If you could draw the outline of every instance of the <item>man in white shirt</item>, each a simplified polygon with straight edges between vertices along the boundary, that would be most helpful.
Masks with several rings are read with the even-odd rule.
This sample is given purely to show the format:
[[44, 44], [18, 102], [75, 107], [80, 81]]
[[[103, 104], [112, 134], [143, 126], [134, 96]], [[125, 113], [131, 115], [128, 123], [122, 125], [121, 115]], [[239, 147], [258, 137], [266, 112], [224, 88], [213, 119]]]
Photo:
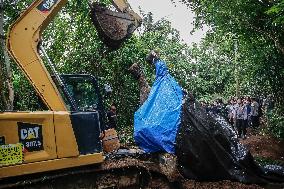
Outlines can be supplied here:
[[234, 109], [235, 113], [234, 113], [236, 124], [237, 131], [238, 135], [238, 138], [245, 137], [245, 131], [243, 121], [244, 116], [242, 100], [240, 98], [237, 100], [237, 104], [236, 104]]

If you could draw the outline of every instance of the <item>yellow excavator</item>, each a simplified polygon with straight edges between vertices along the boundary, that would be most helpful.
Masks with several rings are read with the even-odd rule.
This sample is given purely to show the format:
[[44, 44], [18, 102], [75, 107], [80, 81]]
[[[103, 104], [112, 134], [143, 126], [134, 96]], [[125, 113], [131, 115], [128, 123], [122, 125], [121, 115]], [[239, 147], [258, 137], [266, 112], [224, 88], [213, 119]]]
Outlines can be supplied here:
[[[117, 159], [113, 157], [122, 156], [126, 153], [111, 155], [104, 153], [100, 136], [104, 129], [104, 114], [102, 100], [96, 79], [91, 75], [74, 74], [64, 75], [59, 75], [41, 44], [41, 35], [43, 31], [62, 7], [66, 4], [68, 0], [36, 0], [28, 7], [12, 25], [9, 30], [7, 40], [7, 47], [10, 54], [29, 80], [49, 111], [21, 112], [0, 112], [0, 188], [11, 187], [38, 188], [69, 188], [68, 184], [73, 183], [71, 188], [77, 188], [74, 186], [89, 184], [89, 188], [108, 188], [115, 187], [122, 188], [134, 185], [140, 188], [144, 184], [149, 185], [149, 179], [154, 177], [149, 175], [151, 171], [161, 174], [167, 165], [159, 166], [159, 162], [165, 163], [167, 158], [162, 156], [163, 161], [152, 162], [145, 157], [138, 161], [136, 157], [130, 158], [128, 149], [127, 158]], [[125, 0], [113, 0], [116, 11], [110, 10], [98, 3], [91, 3], [91, 17], [100, 37], [109, 48], [116, 49], [128, 38], [141, 23], [141, 18], [133, 11]], [[45, 56], [46, 60], [44, 65], [41, 55]], [[50, 67], [51, 74], [47, 71], [46, 64]], [[137, 152], [132, 152], [132, 156], [137, 156]]]

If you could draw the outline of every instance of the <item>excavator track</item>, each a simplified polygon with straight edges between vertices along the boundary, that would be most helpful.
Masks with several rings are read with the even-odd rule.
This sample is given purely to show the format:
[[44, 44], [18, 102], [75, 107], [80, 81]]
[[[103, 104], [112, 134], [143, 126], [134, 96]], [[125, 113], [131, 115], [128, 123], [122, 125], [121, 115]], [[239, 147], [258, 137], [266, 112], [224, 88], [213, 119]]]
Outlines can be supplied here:
[[103, 164], [99, 165], [84, 166], [82, 167], [50, 172], [41, 174], [37, 174], [14, 178], [10, 178], [6, 180], [1, 180], [0, 188], [14, 188], [37, 189], [54, 189], [69, 188], [73, 189], [82, 188], [96, 188], [100, 189], [113, 188], [166, 188], [177, 188], [172, 186], [179, 176], [173, 168], [172, 159], [168, 162], [167, 155], [163, 156], [159, 155], [155, 156], [144, 155], [140, 156], [132, 157], [117, 155], [112, 155], [106, 158], [108, 159]]

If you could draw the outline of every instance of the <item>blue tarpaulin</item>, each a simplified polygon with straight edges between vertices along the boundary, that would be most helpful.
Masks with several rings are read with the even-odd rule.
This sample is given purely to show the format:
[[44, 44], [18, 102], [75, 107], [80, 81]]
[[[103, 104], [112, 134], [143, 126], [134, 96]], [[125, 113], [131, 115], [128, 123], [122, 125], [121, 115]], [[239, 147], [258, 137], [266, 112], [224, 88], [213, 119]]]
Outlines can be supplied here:
[[159, 59], [155, 61], [156, 73], [156, 78], [149, 95], [148, 98], [140, 108], [135, 112], [134, 119], [134, 138], [137, 145], [146, 152], [150, 153], [153, 152], [162, 152], [175, 153], [175, 144], [177, 132], [181, 122], [181, 115], [182, 101], [183, 93], [181, 88], [175, 80], [169, 73], [166, 65], [164, 61]]

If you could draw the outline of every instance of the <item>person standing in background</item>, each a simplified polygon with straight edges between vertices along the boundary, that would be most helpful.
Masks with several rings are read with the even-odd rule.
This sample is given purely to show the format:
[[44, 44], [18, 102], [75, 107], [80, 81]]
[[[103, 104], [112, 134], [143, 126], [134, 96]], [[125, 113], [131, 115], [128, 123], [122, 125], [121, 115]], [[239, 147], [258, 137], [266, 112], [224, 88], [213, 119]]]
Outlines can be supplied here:
[[249, 119], [251, 110], [250, 103], [248, 99], [246, 99], [244, 100], [243, 111], [243, 138], [246, 138], [247, 129], [249, 125]]
[[251, 109], [251, 117], [252, 125], [253, 129], [255, 129], [259, 128], [259, 105], [255, 98], [252, 98]]
[[244, 118], [243, 105], [242, 101], [239, 97], [237, 100], [237, 104], [235, 106], [235, 110], [234, 108], [235, 114], [234, 112], [235, 117], [233, 118], [235, 118], [236, 126], [237, 130], [238, 138], [240, 138], [246, 134], [244, 130], [243, 119]]
[[117, 119], [116, 106], [113, 104], [112, 104], [109, 111], [107, 113], [108, 122], [107, 127], [109, 129], [114, 128], [112, 129], [117, 129]]
[[227, 108], [228, 114], [228, 118], [229, 122], [234, 129], [234, 109], [235, 105], [234, 104], [234, 100], [232, 99], [229, 101], [228, 102]]

